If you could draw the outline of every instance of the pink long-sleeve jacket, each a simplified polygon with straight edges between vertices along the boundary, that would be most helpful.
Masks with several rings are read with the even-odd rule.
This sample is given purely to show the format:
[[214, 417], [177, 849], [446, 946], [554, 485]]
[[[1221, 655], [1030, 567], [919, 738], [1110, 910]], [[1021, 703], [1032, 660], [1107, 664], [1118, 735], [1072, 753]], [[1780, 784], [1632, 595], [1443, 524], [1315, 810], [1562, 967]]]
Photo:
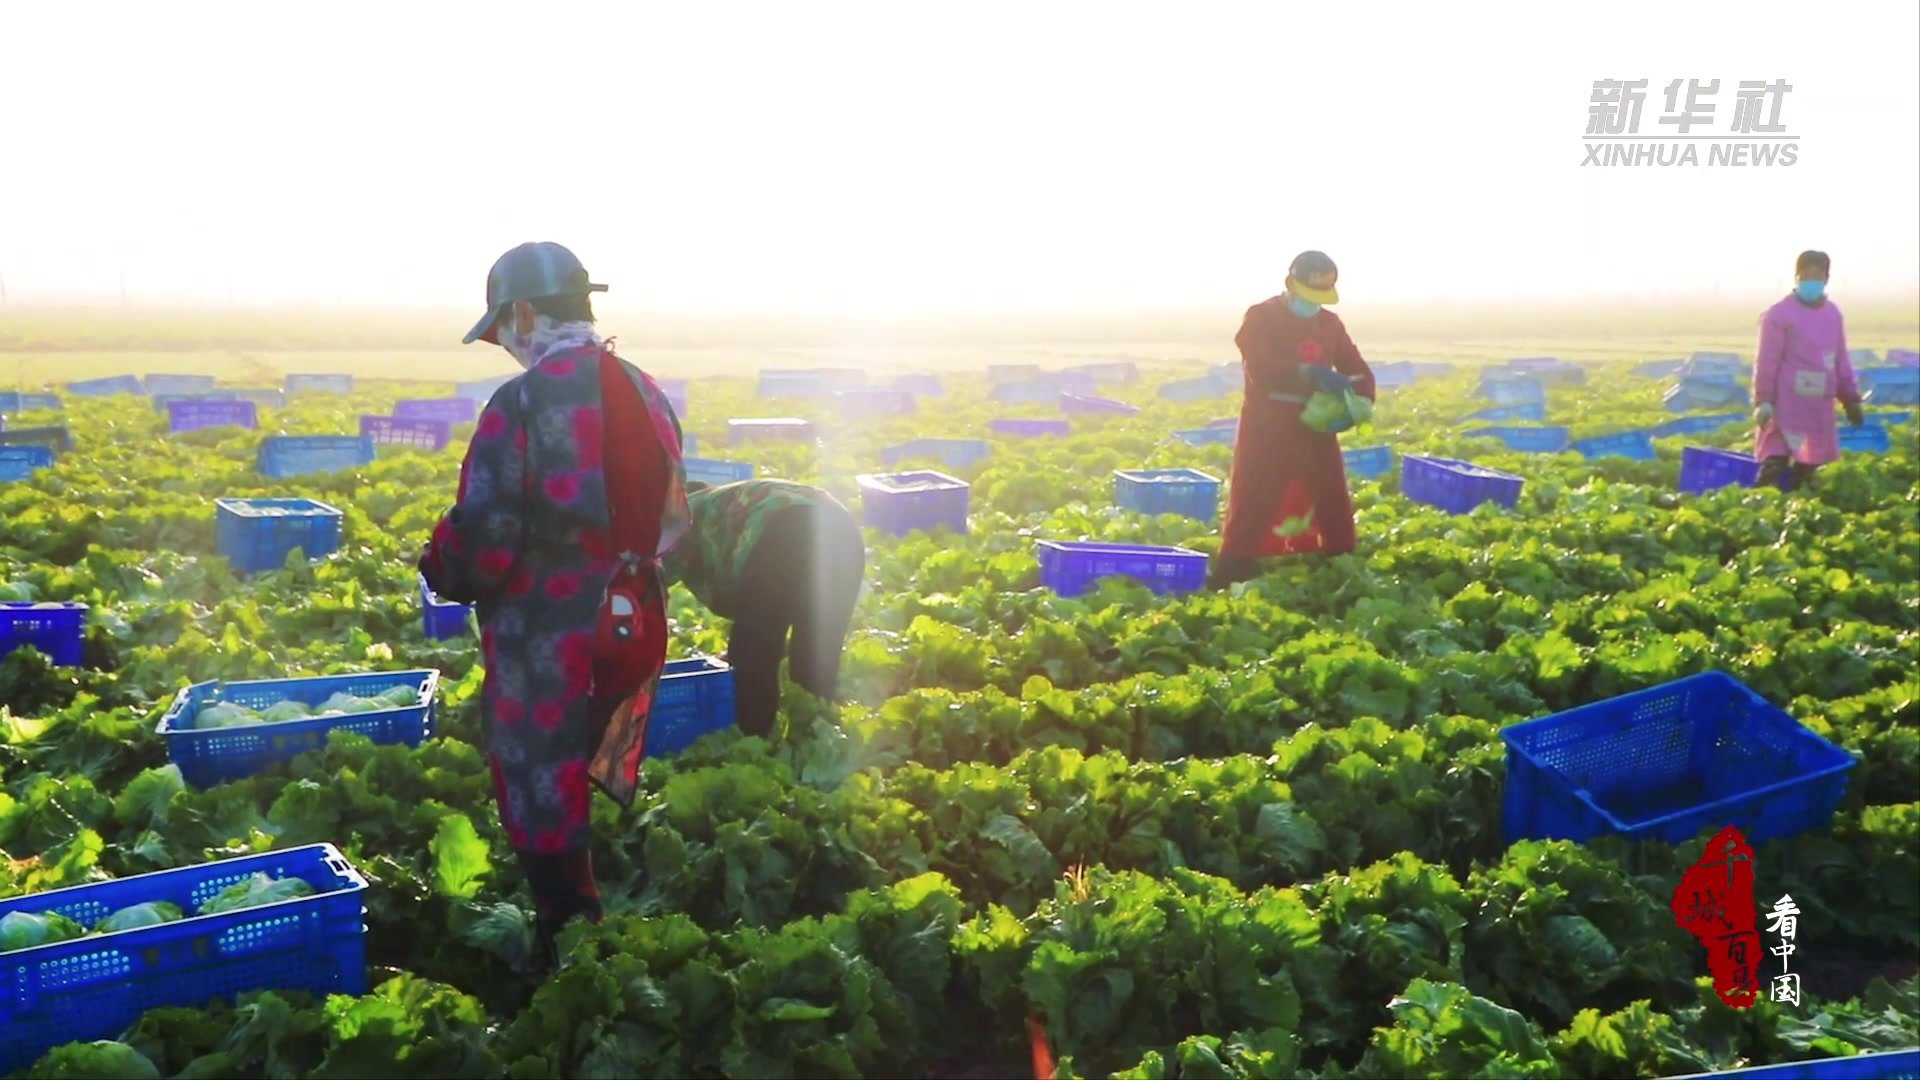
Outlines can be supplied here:
[[1754, 404], [1770, 403], [1774, 410], [1773, 421], [1756, 432], [1755, 457], [1787, 456], [1799, 464], [1823, 465], [1840, 457], [1835, 402], [1859, 402], [1861, 396], [1848, 352], [1843, 315], [1831, 299], [1809, 306], [1791, 293], [1763, 314], [1753, 381]]

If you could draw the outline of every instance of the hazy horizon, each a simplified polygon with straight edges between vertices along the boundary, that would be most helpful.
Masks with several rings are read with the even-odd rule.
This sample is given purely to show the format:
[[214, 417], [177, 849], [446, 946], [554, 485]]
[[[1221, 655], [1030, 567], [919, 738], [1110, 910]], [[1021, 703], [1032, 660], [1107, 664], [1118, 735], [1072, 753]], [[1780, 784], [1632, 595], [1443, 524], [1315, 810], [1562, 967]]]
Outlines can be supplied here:
[[[566, 242], [610, 288], [607, 311], [677, 317], [873, 319], [1065, 312], [1234, 311], [1277, 290], [1295, 251], [1322, 248], [1341, 264], [1342, 313], [1424, 305], [1565, 304], [1779, 296], [1802, 248], [1832, 252], [1835, 295], [1920, 304], [1920, 4], [1873, 0], [1815, 13], [1775, 0], [1732, 8], [1627, 2], [1596, 11], [1492, 0], [1465, 9], [1396, 5], [1384, 34], [1378, 10], [1223, 4], [1131, 11], [1067, 0], [1042, 6], [987, 2], [959, 9], [827, 1], [799, 8], [588, 3], [540, 13], [493, 2], [446, 8], [343, 0], [318, 19], [300, 9], [241, 4], [34, 6], [8, 12], [15, 49], [0, 72], [0, 110], [12, 153], [0, 176], [0, 287], [9, 307], [80, 301], [153, 305], [376, 305], [474, 312], [492, 259], [529, 238]], [[1799, 156], [1792, 167], [1583, 168], [1582, 143], [1595, 79], [1648, 79], [1639, 135], [1671, 139], [1664, 90], [1670, 79], [1721, 80], [1708, 130], [1727, 139], [1740, 80], [1790, 83], [1778, 119]], [[1448, 46], [1466, 33], [1490, 65]]]

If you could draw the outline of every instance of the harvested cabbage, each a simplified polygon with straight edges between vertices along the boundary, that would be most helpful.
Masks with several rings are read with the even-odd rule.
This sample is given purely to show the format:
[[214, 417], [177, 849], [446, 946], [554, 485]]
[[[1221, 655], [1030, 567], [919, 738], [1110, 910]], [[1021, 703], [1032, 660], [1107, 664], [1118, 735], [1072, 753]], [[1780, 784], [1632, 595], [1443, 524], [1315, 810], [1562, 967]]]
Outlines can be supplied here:
[[271, 904], [312, 895], [314, 891], [311, 885], [298, 877], [275, 879], [263, 873], [258, 873], [227, 888], [201, 905], [199, 913], [203, 915], [216, 914]]
[[343, 692], [332, 694], [322, 705], [318, 714], [323, 716], [378, 711], [390, 706], [376, 700], [363, 698]]
[[101, 1040], [88, 1043], [74, 1042], [55, 1047], [23, 1074], [30, 1077], [57, 1077], [84, 1080], [160, 1080], [162, 1074], [153, 1062], [130, 1045], [116, 1041]]
[[307, 706], [298, 702], [289, 700], [279, 702], [269, 707], [260, 714], [264, 723], [276, 723], [309, 718], [311, 713]]
[[147, 927], [180, 920], [184, 914], [177, 905], [163, 901], [151, 901], [123, 908], [102, 919], [95, 929], [102, 933], [111, 933]]
[[409, 685], [400, 685], [391, 688], [381, 693], [374, 699], [391, 707], [407, 707], [417, 705], [420, 699], [419, 691], [416, 687]]
[[0, 918], [0, 953], [55, 943], [85, 936], [87, 931], [82, 925], [56, 912], [42, 914], [14, 911]]
[[244, 706], [224, 702], [205, 707], [197, 714], [194, 726], [200, 729], [223, 728], [256, 725], [262, 722], [260, 716]]

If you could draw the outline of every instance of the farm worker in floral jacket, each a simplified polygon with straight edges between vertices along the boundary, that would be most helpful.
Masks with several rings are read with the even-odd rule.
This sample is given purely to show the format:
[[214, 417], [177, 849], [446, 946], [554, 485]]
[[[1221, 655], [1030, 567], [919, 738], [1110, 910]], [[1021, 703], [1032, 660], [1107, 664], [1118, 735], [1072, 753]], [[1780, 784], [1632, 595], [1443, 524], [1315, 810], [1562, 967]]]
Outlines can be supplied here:
[[599, 290], [573, 253], [556, 243], [531, 243], [501, 255], [487, 278], [487, 311], [463, 340], [499, 344], [526, 370], [498, 389], [481, 414], [462, 468], [456, 503], [435, 527], [419, 566], [428, 583], [445, 598], [476, 605], [486, 672], [480, 707], [500, 817], [535, 898], [543, 957], [554, 961], [553, 936], [573, 916], [598, 920], [601, 908], [590, 857], [590, 802], [595, 784], [624, 807], [635, 797], [649, 711], [666, 656], [667, 622], [660, 556], [686, 532], [688, 515], [678, 422], [655, 380], [619, 358], [595, 330], [589, 294]]
[[792, 680], [817, 698], [835, 701], [841, 658], [865, 572], [865, 549], [860, 527], [848, 509], [826, 491], [787, 480], [756, 478], [711, 487], [695, 482], [688, 484], [692, 524], [688, 536], [667, 555], [664, 565], [670, 581], [684, 584], [710, 612], [733, 621], [727, 656], [734, 673], [736, 723], [746, 734], [764, 737], [772, 732], [779, 705], [781, 661], [788, 658]]
[[[1307, 553], [1343, 554], [1356, 549], [1355, 525], [1337, 431], [1368, 418], [1376, 392], [1373, 374], [1338, 317], [1325, 307], [1337, 302], [1337, 267], [1325, 253], [1308, 250], [1292, 262], [1283, 293], [1249, 308], [1235, 340], [1242, 357], [1245, 390], [1233, 456], [1220, 552], [1213, 561], [1208, 584], [1217, 588], [1256, 577], [1260, 558]], [[1302, 415], [1320, 391], [1347, 403], [1349, 415], [1330, 426]]]
[[1831, 262], [1827, 253], [1806, 250], [1797, 258], [1795, 290], [1763, 314], [1753, 379], [1756, 429], [1755, 457], [1762, 463], [1756, 485], [1784, 484], [1790, 490], [1808, 482], [1818, 467], [1840, 457], [1835, 400], [1844, 408], [1850, 424], [1858, 428], [1863, 423], [1862, 398], [1848, 351], [1843, 315], [1826, 294]]

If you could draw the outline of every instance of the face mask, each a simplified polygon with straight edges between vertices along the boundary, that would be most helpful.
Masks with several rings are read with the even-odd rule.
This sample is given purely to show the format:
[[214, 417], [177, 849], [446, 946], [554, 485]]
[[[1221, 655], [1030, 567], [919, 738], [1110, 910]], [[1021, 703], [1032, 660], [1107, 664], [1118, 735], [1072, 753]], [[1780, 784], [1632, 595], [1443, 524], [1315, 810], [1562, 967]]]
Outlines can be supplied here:
[[1320, 309], [1320, 305], [1289, 295], [1289, 307], [1295, 315], [1304, 318], [1313, 316]]
[[1796, 283], [1795, 292], [1801, 300], [1808, 303], [1813, 303], [1823, 299], [1826, 282], [1820, 280], [1802, 280]]
[[510, 309], [496, 324], [496, 337], [502, 347], [524, 368], [529, 367], [533, 359], [533, 342], [531, 334], [521, 335], [517, 332], [516, 321]]

